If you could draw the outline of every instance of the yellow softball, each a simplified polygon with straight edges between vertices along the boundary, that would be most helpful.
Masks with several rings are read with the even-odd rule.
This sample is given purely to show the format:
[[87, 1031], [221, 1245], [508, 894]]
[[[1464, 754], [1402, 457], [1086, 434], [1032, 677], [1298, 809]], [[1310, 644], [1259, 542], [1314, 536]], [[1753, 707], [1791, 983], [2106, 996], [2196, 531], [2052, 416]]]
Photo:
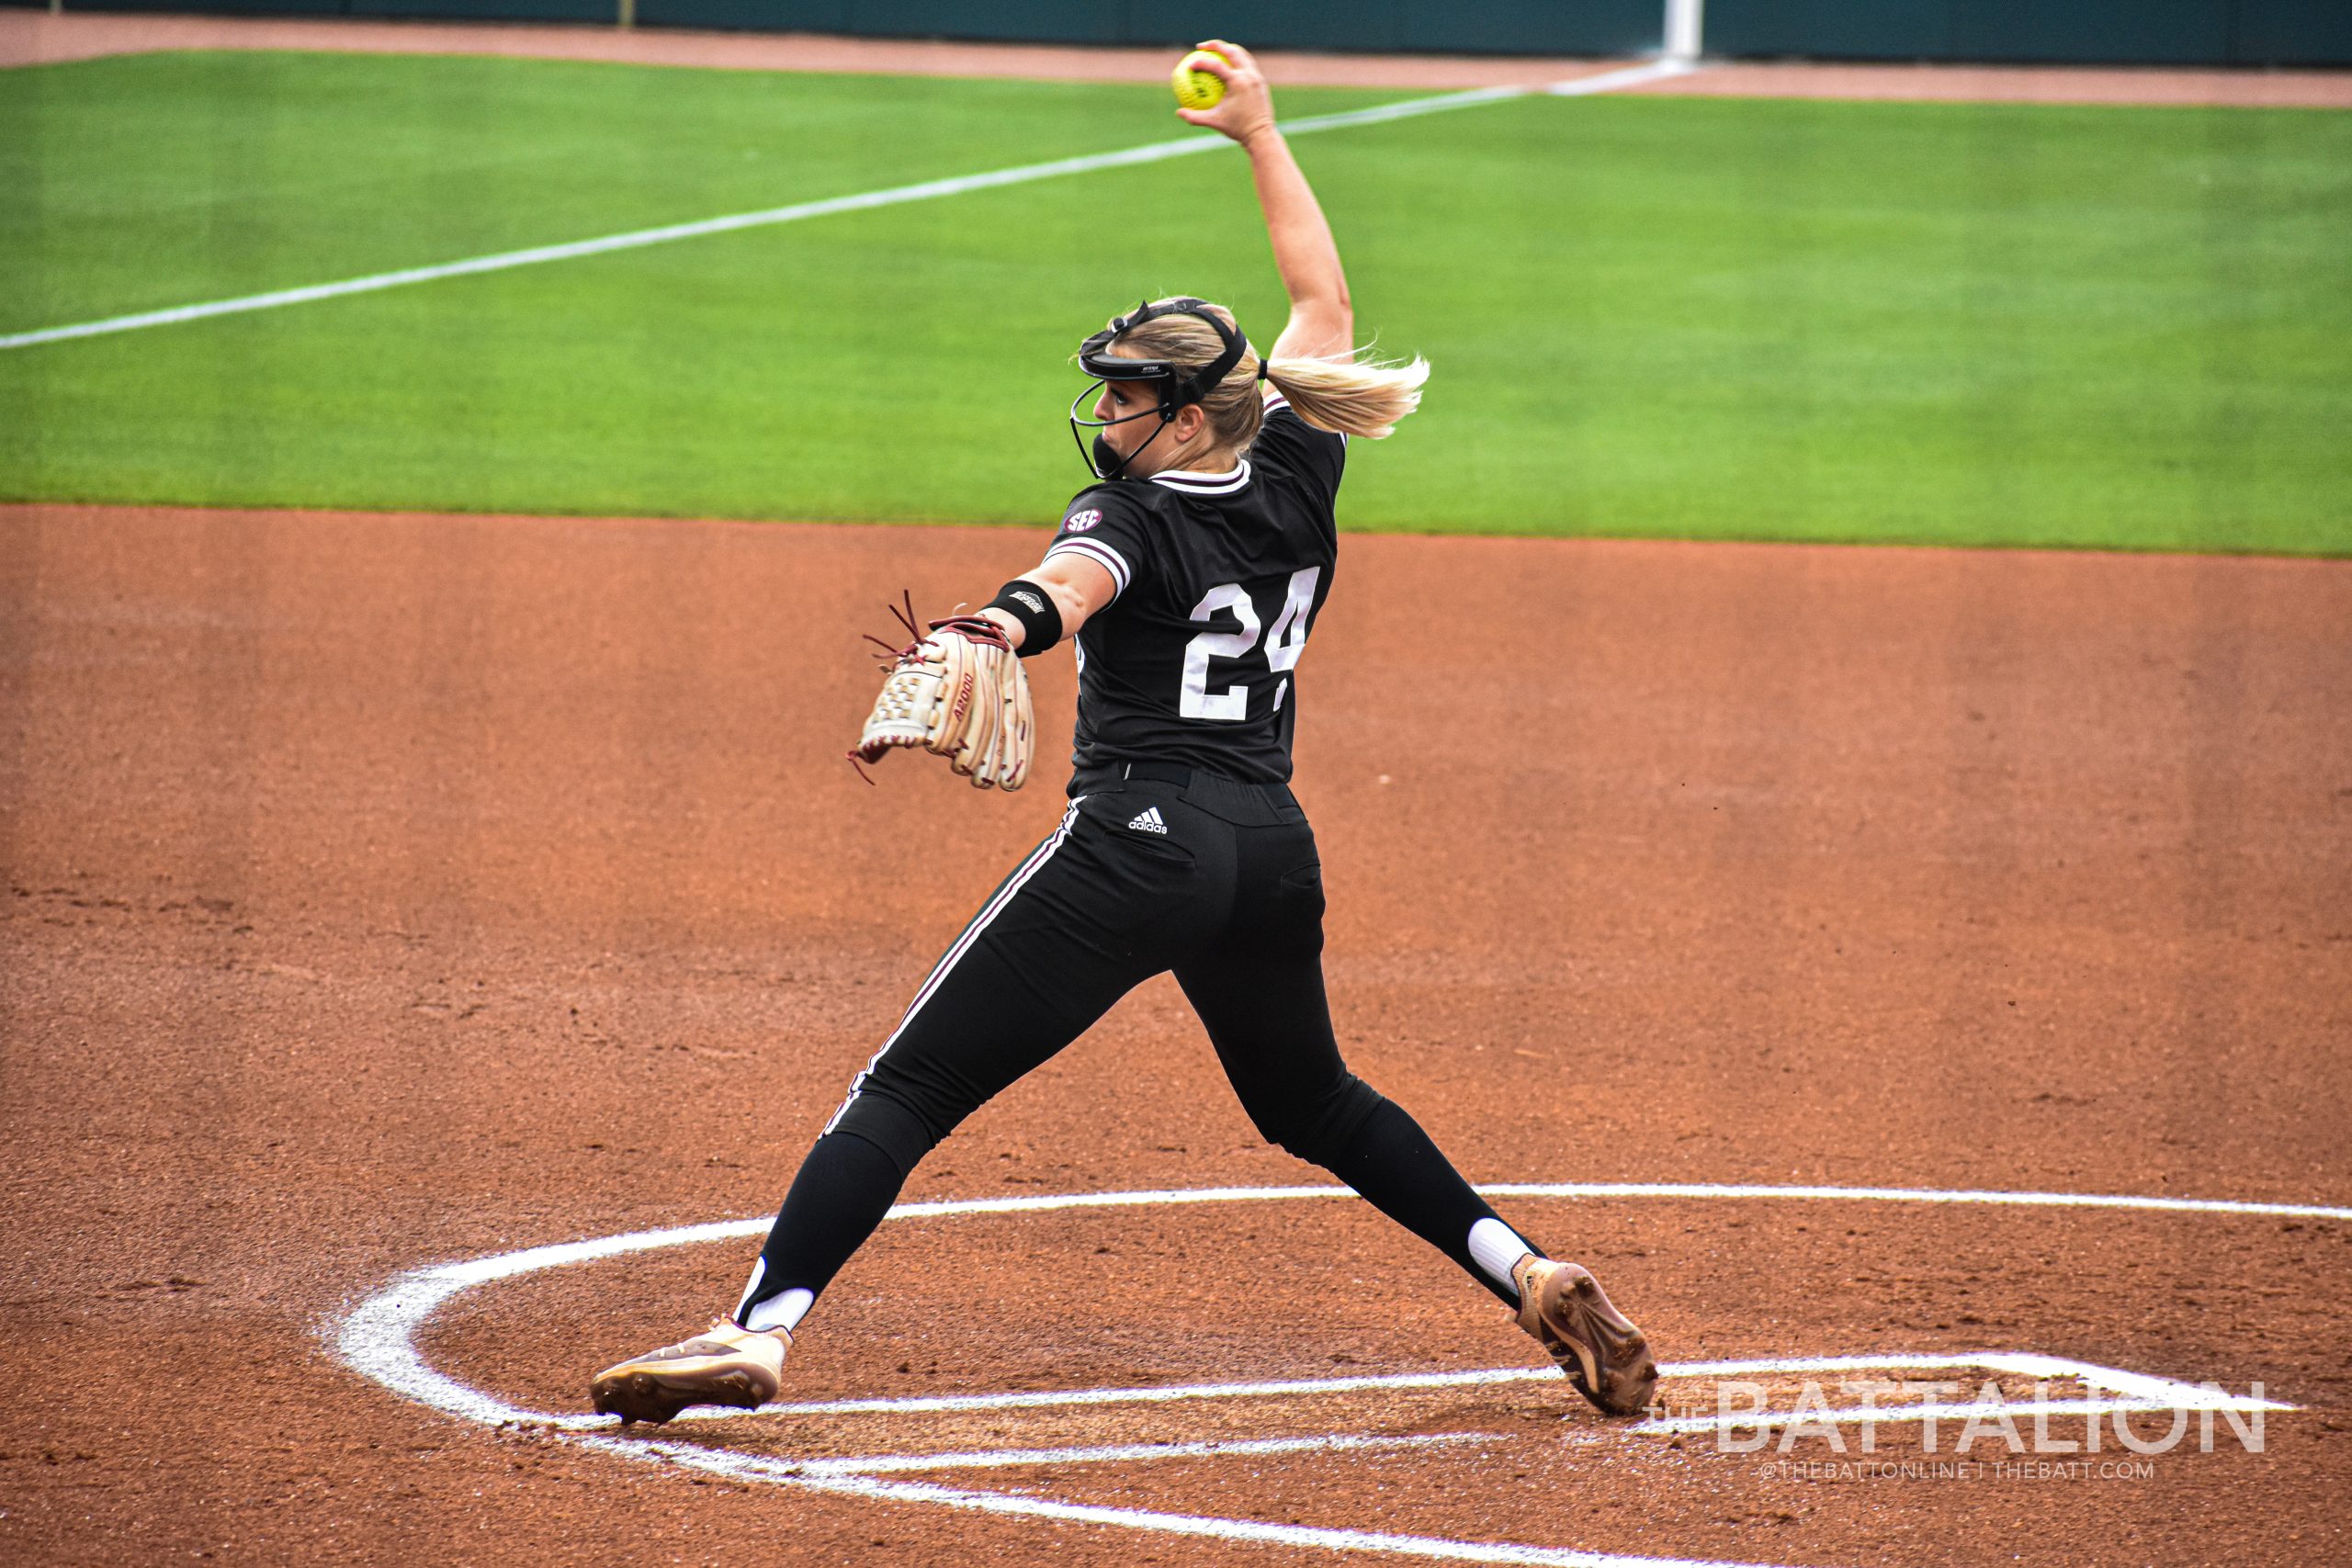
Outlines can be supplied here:
[[1187, 54], [1177, 65], [1172, 73], [1173, 94], [1181, 107], [1198, 111], [1213, 108], [1223, 98], [1226, 89], [1223, 80], [1200, 66], [1203, 61], [1212, 59], [1229, 67], [1232, 62], [1215, 51], [1196, 50]]

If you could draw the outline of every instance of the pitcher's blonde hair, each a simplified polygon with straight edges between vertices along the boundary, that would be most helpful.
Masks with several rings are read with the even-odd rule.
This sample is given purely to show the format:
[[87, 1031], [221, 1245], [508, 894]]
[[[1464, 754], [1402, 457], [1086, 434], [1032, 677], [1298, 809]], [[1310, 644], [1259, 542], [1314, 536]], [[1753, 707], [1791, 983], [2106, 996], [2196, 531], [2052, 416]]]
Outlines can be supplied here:
[[[1267, 379], [1306, 423], [1327, 431], [1371, 439], [1387, 437], [1400, 420], [1418, 407], [1430, 367], [1424, 358], [1385, 364], [1363, 360], [1353, 351], [1341, 357], [1283, 357], [1266, 362]], [[1263, 422], [1263, 402], [1257, 387], [1260, 363], [1254, 344], [1229, 373], [1201, 400], [1217, 445], [1241, 450], [1256, 438]], [[1215, 329], [1196, 316], [1172, 313], [1148, 321], [1119, 335], [1113, 346], [1125, 346], [1138, 357], [1170, 361], [1196, 370], [1213, 364], [1225, 347]], [[1238, 330], [1232, 311], [1214, 303], [1204, 307]]]

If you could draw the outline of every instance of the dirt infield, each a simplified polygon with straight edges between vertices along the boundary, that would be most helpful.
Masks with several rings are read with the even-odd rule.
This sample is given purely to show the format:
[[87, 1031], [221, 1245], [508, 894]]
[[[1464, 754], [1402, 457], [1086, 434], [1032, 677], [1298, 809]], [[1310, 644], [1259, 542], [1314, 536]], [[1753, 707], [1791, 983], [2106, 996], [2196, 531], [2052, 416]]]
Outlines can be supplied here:
[[[498, 55], [751, 69], [956, 75], [989, 73], [1036, 79], [1125, 82], [1161, 80], [1170, 65], [1168, 51], [852, 38], [813, 34], [709, 32], [591, 27], [0, 11], [0, 67], [169, 50], [277, 49]], [[1648, 93], [1968, 101], [2352, 107], [2352, 73], [1801, 64], [1721, 64], [1639, 89]], [[1261, 56], [1277, 84], [1430, 89], [1545, 85], [1598, 73], [1621, 62], [1509, 56], [1327, 54], [1269, 51]]]
[[[999, 582], [1038, 541], [998, 530], [0, 508], [0, 909], [6, 1364], [21, 1392], [0, 1447], [0, 1556], [11, 1561], [923, 1562], [1300, 1562], [1329, 1552], [770, 1484], [616, 1459], [542, 1427], [493, 1429], [419, 1407], [351, 1370], [333, 1337], [352, 1306], [415, 1265], [768, 1211], [821, 1121], [971, 907], [1056, 817], [1057, 773], [1010, 798], [893, 759], [869, 789], [838, 758], [872, 686], [855, 641], [901, 583], [935, 606]], [[1355, 537], [1304, 669], [1298, 790], [1318, 826], [1332, 898], [1327, 972], [1352, 1065], [1426, 1121], [1473, 1179], [1984, 1188], [2346, 1204], [2352, 1100], [2352, 568], [2266, 559]], [[1559, 1380], [1142, 1405], [786, 1416], [695, 1425], [694, 1451], [784, 1458], [1312, 1436], [1446, 1440], [1367, 1450], [1005, 1465], [927, 1478], [1001, 1500], [1623, 1552], [1799, 1563], [2341, 1562], [2352, 1478], [2352, 1224], [2336, 1218], [1676, 1197], [1498, 1200], [1547, 1247], [1591, 1260], [1668, 1359], [2030, 1351], [2282, 1400], [2261, 1452], [2172, 1450], [2117, 1477], [1797, 1473], [1711, 1438], [1637, 1435], [1583, 1416]], [[895, 1221], [820, 1303], [787, 1373], [794, 1401], [1528, 1368], [1538, 1356], [1485, 1293], [1351, 1199]], [[1321, 1181], [1252, 1135], [1173, 987], [1159, 982], [964, 1127], [915, 1175], [909, 1200]], [[578, 1411], [589, 1371], [726, 1304], [757, 1244], [736, 1240], [553, 1269], [468, 1292], [424, 1320], [417, 1350], [464, 1387], [537, 1411]], [[1048, 732], [1068, 733], [1069, 667], [1040, 671]], [[1882, 1432], [1879, 1457], [1931, 1468], [1917, 1427]], [[1667, 1400], [1712, 1410], [1715, 1383], [1682, 1373]], [[819, 608], [817, 582], [873, 615]]]

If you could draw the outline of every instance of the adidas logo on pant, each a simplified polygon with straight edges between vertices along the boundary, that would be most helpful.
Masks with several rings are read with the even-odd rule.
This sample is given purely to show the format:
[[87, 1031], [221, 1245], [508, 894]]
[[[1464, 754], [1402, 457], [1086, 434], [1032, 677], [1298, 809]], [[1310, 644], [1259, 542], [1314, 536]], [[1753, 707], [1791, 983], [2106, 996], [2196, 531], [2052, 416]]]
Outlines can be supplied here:
[[1130, 821], [1126, 826], [1131, 829], [1167, 835], [1169, 830], [1156, 806], [1148, 808]]

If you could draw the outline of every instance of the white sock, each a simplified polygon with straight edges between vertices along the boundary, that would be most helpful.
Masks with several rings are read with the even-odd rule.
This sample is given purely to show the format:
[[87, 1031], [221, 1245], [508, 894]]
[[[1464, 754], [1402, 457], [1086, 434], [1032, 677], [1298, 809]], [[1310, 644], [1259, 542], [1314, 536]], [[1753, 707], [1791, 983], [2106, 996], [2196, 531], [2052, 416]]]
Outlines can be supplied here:
[[814, 1292], [804, 1288], [794, 1288], [752, 1307], [750, 1303], [759, 1291], [765, 1276], [765, 1256], [755, 1260], [754, 1267], [734, 1316], [743, 1328], [757, 1332], [769, 1332], [780, 1329], [789, 1335], [814, 1303]]
[[805, 1288], [792, 1288], [771, 1299], [761, 1303], [740, 1323], [745, 1329], [761, 1332], [783, 1331], [790, 1334], [812, 1305], [815, 1299], [814, 1292]]
[[1535, 1250], [1510, 1226], [1495, 1218], [1482, 1218], [1472, 1226], [1468, 1234], [1468, 1250], [1477, 1267], [1507, 1290], [1517, 1292], [1511, 1270], [1520, 1259]]

